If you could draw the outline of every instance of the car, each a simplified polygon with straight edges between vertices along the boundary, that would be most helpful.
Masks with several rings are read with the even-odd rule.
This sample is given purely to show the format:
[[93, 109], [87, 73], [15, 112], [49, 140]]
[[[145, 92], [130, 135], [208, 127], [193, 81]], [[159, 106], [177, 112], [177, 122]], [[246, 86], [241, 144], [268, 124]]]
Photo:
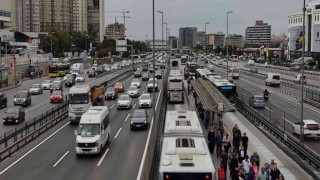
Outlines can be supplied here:
[[142, 73], [140, 70], [138, 70], [134, 72], [134, 77], [141, 77]]
[[43, 93], [43, 91], [40, 84], [33, 84], [30, 88], [30, 93], [33, 95], [38, 95]]
[[144, 94], [142, 94], [139, 99], [139, 108], [149, 107], [150, 109], [152, 106], [152, 102], [151, 95], [146, 93]]
[[119, 97], [117, 101], [117, 109], [123, 109], [121, 108], [130, 109], [132, 106], [132, 100], [130, 96], [128, 95], [124, 95], [124, 94], [120, 96]]
[[14, 106], [19, 105], [26, 106], [31, 105], [31, 92], [30, 94], [29, 90], [19, 90], [14, 96]]
[[[302, 123], [304, 129], [303, 134], [306, 137], [313, 137], [320, 138], [320, 125], [316, 121], [309, 119], [304, 119]], [[301, 135], [301, 121], [298, 122], [294, 123], [293, 122], [292, 130], [294, 134], [295, 134]]]
[[71, 76], [67, 78], [65, 82], [65, 87], [73, 87], [71, 86], [75, 85], [75, 78], [72, 76]]
[[22, 107], [14, 106], [15, 107], [10, 107], [5, 113], [3, 117], [3, 124], [14, 123], [18, 124], [22, 122], [23, 121], [25, 121], [25, 112]]
[[127, 93], [130, 97], [134, 98], [132, 97], [139, 97], [139, 88], [138, 90], [137, 86], [130, 86], [128, 90], [127, 89]]
[[158, 79], [162, 79], [162, 71], [160, 70], [156, 70], [155, 73], [155, 77]]
[[153, 78], [152, 78], [148, 80], [147, 89], [148, 92], [152, 92], [153, 90], [153, 81], [155, 84], [155, 90], [157, 93], [159, 89], [158, 88], [158, 81], [156, 77], [155, 79], [155, 83]]
[[122, 82], [117, 82], [114, 87], [117, 92], [124, 92], [124, 86]]
[[106, 101], [108, 99], [117, 99], [118, 97], [118, 93], [115, 89], [114, 87], [108, 87], [105, 93], [105, 97]]
[[136, 109], [138, 110], [135, 110], [131, 116], [131, 121], [130, 125], [131, 129], [148, 129], [149, 125], [148, 118], [149, 116], [146, 110]]
[[223, 65], [223, 61], [218, 61], [218, 65]]
[[148, 81], [149, 79], [149, 73], [143, 73], [142, 76], [142, 81]]
[[252, 66], [254, 66], [255, 63], [254, 60], [248, 60], [247, 65]]
[[302, 79], [302, 74], [297, 74], [294, 79], [294, 81], [293, 79], [294, 83], [302, 84], [301, 83], [303, 82], [305, 85], [307, 82], [307, 77], [304, 75]]
[[270, 62], [265, 62], [264, 67], [270, 67]]
[[62, 103], [63, 101], [63, 95], [62, 91], [58, 90], [54, 90], [51, 94], [50, 99], [50, 103]]
[[131, 86], [137, 86], [135, 87], [140, 88], [141, 84], [140, 79], [133, 79], [131, 83]]
[[49, 90], [52, 84], [52, 81], [50, 80], [44, 80], [41, 85], [42, 89], [45, 90]]
[[113, 64], [115, 65], [112, 65], [111, 69], [113, 70], [117, 70], [119, 67], [119, 65], [117, 64]]
[[88, 72], [88, 77], [95, 77], [96, 75], [96, 71], [94, 69], [90, 69]]
[[54, 79], [54, 83], [56, 81], [63, 81], [63, 78], [61, 77], [57, 77]]
[[3, 107], [7, 107], [7, 98], [4, 93], [0, 93], [0, 108]]
[[253, 73], [258, 73], [258, 69], [253, 67], [251, 69], [250, 67], [250, 72]]
[[256, 95], [252, 96], [249, 100], [249, 105], [254, 108], [259, 108], [264, 109], [265, 107], [265, 103], [263, 95]]
[[61, 81], [60, 82], [58, 81], [55, 82], [54, 81], [50, 88], [50, 93], [51, 93], [55, 90], [59, 90], [63, 91], [63, 85]]
[[63, 78], [64, 83], [68, 78], [69, 78], [74, 76], [71, 74], [66, 74]]
[[75, 79], [76, 84], [77, 83], [81, 83], [85, 82], [85, 77], [82, 75], [78, 75]]

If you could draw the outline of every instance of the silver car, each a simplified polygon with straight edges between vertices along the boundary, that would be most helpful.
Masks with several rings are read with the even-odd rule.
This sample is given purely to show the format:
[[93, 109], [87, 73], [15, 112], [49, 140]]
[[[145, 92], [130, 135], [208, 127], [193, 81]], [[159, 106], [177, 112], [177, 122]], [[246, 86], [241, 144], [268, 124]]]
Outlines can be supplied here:
[[43, 92], [43, 91], [40, 84], [33, 84], [30, 88], [30, 92], [32, 95], [37, 94], [42, 94]]
[[75, 80], [76, 83], [80, 83], [85, 82], [85, 77], [81, 75], [78, 75]]
[[131, 97], [139, 97], [139, 89], [135, 86], [130, 86], [128, 90], [127, 89], [127, 94]]
[[137, 86], [135, 87], [140, 88], [141, 84], [140, 79], [133, 79], [131, 83], [131, 86]]
[[41, 86], [42, 86], [42, 90], [43, 89], [49, 90], [52, 84], [52, 81], [50, 80], [47, 80], [43, 81], [43, 82]]
[[132, 100], [130, 96], [128, 95], [122, 95], [118, 98], [117, 103], [117, 109], [125, 108], [126, 109], [130, 109], [132, 106]]
[[139, 99], [139, 108], [149, 107], [150, 109], [152, 106], [152, 102], [151, 95], [146, 93], [147, 94], [142, 94]]
[[254, 108], [259, 108], [264, 109], [265, 107], [265, 103], [263, 95], [256, 95], [252, 96], [249, 100], [249, 105], [253, 107]]

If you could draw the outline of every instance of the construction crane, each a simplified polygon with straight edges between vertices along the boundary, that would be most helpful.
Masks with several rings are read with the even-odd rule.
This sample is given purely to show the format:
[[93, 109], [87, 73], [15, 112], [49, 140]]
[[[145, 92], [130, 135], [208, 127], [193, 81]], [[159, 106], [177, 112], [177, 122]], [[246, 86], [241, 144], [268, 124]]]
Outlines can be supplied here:
[[[123, 23], [125, 28], [125, 20], [126, 18], [130, 18], [131, 17], [125, 15], [130, 13], [130, 12], [125, 10], [124, 8], [122, 11], [107, 11], [110, 13], [122, 13], [122, 16], [118, 16], [123, 18]], [[118, 17], [117, 15], [116, 17]]]

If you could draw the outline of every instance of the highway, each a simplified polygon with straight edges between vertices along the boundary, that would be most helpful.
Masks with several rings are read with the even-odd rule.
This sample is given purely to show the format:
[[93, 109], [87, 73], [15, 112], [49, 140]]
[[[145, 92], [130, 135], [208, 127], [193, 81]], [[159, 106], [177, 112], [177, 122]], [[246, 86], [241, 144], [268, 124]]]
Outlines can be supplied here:
[[[149, 129], [144, 131], [130, 131], [130, 115], [134, 110], [140, 108], [137, 106], [138, 98], [133, 98], [133, 108], [129, 110], [117, 110], [115, 105], [116, 101], [112, 100], [105, 101], [105, 105], [109, 107], [110, 112], [111, 128], [111, 141], [105, 148], [102, 156], [92, 157], [83, 157], [77, 158], [75, 154], [75, 138], [74, 131], [78, 127], [70, 125], [67, 120], [63, 121], [59, 129], [47, 135], [50, 136], [37, 144], [36, 148], [30, 149], [34, 146], [29, 146], [11, 158], [0, 164], [0, 179], [53, 179], [51, 180], [60, 179], [136, 179], [142, 158]], [[117, 75], [115, 74], [109, 74], [102, 78], [90, 82], [91, 85], [99, 84], [103, 81], [106, 81]], [[139, 91], [140, 95], [146, 92], [146, 81], [143, 81]], [[129, 88], [132, 77], [124, 81], [125, 89]], [[159, 91], [157, 94], [156, 102], [158, 102], [158, 94], [162, 91], [161, 84], [162, 80], [159, 80]], [[152, 108], [147, 109], [150, 123], [152, 115]]]
[[[301, 107], [300, 103], [296, 100], [290, 97], [280, 93], [272, 91], [268, 91], [271, 92], [269, 96], [269, 100], [266, 104], [266, 109], [256, 109], [256, 111], [260, 113], [270, 120], [274, 122], [283, 128], [285, 123], [285, 128], [288, 134], [292, 135], [292, 123], [300, 121], [301, 113]], [[249, 99], [251, 96], [259, 94], [262, 95], [265, 88], [264, 84], [260, 85], [255, 84], [242, 78], [242, 74], [240, 74], [240, 80], [234, 80], [233, 82], [237, 87], [238, 97], [244, 102], [248, 105]], [[312, 119], [320, 123], [320, 120], [317, 118], [320, 116], [320, 112], [318, 109], [307, 106], [304, 106], [304, 119]], [[314, 140], [315, 139], [307, 138], [305, 140], [305, 145], [310, 148], [317, 153], [320, 154], [320, 147], [319, 142]], [[215, 72], [221, 75], [226, 75], [226, 70], [220, 67], [215, 66]], [[284, 92], [289, 88], [280, 86]], [[294, 135], [298, 141], [299, 136]]]

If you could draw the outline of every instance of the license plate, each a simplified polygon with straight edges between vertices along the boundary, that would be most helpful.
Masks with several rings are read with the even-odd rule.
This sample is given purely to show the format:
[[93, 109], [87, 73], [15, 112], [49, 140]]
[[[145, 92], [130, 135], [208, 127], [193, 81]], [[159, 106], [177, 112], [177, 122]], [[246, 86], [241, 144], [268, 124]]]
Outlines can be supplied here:
[[136, 127], [141, 127], [141, 125], [136, 125]]

